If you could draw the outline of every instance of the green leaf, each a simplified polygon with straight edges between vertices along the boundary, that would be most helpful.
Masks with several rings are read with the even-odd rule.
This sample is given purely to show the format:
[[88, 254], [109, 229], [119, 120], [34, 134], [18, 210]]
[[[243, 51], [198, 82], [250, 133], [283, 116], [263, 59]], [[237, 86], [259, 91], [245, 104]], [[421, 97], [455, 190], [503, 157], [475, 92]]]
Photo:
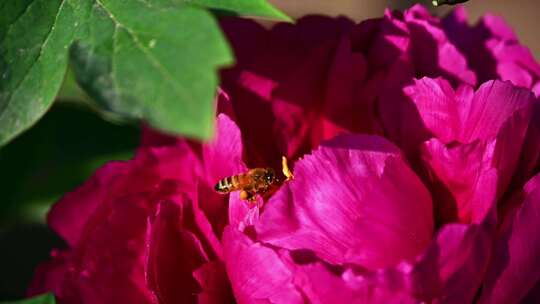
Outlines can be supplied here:
[[177, 2], [193, 4], [194, 5], [199, 5], [207, 8], [220, 10], [232, 14], [242, 16], [251, 16], [291, 22], [291, 18], [270, 4], [265, 0], [213, 0], [172, 0]]
[[275, 19], [291, 20], [264, 0], [140, 0], [136, 1], [114, 0], [5, 0], [0, 3], [0, 147], [34, 124], [50, 107], [62, 83], [68, 62], [67, 52], [69, 48], [77, 81], [102, 109], [125, 119], [144, 119], [156, 128], [169, 132], [205, 139], [211, 137], [213, 129], [215, 92], [218, 82], [217, 70], [233, 62], [232, 53], [214, 18], [206, 9], [223, 11], [238, 15], [258, 16]]
[[218, 82], [217, 68], [232, 63], [232, 54], [214, 18], [206, 10], [189, 6], [171, 7], [163, 7], [160, 2], [112, 0], [97, 0], [88, 16], [88, 29], [82, 37], [71, 49], [71, 56], [77, 81], [105, 110], [133, 118], [143, 118], [156, 128], [175, 133], [201, 138], [210, 138], [213, 130], [215, 92]]
[[27, 299], [16, 301], [5, 302], [1, 302], [0, 304], [55, 304], [56, 302], [53, 294], [46, 294]]
[[66, 51], [73, 39], [77, 22], [77, 13], [80, 9], [79, 1], [73, 0], [4, 0], [0, 8], [0, 145], [4, 144], [31, 126], [45, 113], [52, 103], [61, 85], [64, 75], [68, 60]]

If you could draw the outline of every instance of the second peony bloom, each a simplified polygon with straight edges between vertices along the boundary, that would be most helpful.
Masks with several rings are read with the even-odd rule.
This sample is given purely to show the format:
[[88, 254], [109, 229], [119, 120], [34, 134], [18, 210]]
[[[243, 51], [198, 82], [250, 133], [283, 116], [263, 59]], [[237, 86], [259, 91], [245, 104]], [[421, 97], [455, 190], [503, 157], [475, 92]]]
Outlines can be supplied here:
[[[239, 63], [222, 74], [222, 88], [217, 97], [216, 139], [205, 144], [144, 129], [141, 147], [132, 161], [108, 163], [78, 189], [66, 195], [52, 208], [47, 223], [66, 241], [67, 248], [53, 251], [51, 261], [40, 265], [28, 293], [53, 292], [60, 303], [523, 303], [534, 303], [540, 300], [540, 112], [540, 66], [500, 17], [488, 15], [471, 27], [461, 7], [443, 20], [432, 16], [419, 5], [404, 12], [386, 12], [383, 17], [355, 24], [348, 19], [307, 16], [293, 24], [279, 24], [268, 30], [251, 21], [229, 18], [221, 23], [234, 48]], [[292, 161], [295, 178], [283, 184], [268, 200], [251, 206], [236, 193], [223, 197], [212, 189], [217, 180], [256, 167], [279, 167], [282, 154]]]

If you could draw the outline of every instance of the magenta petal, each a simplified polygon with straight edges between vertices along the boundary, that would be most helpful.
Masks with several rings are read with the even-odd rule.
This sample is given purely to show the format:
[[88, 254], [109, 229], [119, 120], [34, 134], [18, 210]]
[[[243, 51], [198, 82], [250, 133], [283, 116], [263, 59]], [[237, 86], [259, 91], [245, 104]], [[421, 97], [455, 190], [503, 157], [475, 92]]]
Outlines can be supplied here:
[[287, 183], [269, 200], [256, 228], [259, 240], [288, 249], [309, 249], [328, 262], [339, 264], [346, 263], [357, 263], [369, 268], [377, 268], [391, 265], [403, 259], [413, 258], [430, 242], [433, 231], [433, 223], [431, 199], [427, 190], [404, 161], [398, 149], [389, 142], [380, 137], [360, 135], [337, 136], [334, 140], [323, 143], [320, 148], [295, 164], [295, 179]]
[[201, 304], [235, 303], [235, 302], [226, 272], [223, 262], [219, 261], [213, 261], [205, 264], [196, 270], [193, 275], [201, 287], [202, 291], [198, 296], [198, 303]]
[[425, 77], [419, 80], [414, 80], [414, 85], [409, 86], [404, 88], [404, 92], [413, 102], [417, 108], [423, 123], [429, 131], [433, 133], [438, 138], [445, 143], [453, 141], [458, 138], [465, 119], [466, 111], [461, 110], [469, 105], [473, 96], [472, 88], [461, 85], [459, 99], [450, 84], [445, 80], [441, 78], [433, 79]]
[[41, 264], [36, 269], [34, 275], [27, 292], [29, 297], [49, 292], [53, 292], [58, 299], [64, 301], [67, 303], [75, 303], [84, 301], [80, 297], [81, 295], [77, 294], [67, 279], [70, 266], [70, 262], [71, 255], [67, 252], [62, 252], [54, 249], [51, 254], [52, 260]]
[[408, 155], [416, 152], [422, 142], [432, 137], [431, 133], [423, 123], [416, 105], [406, 94], [403, 89], [413, 81], [414, 73], [411, 63], [405, 59], [396, 61], [389, 71], [379, 97], [379, 113], [388, 137], [400, 147]]
[[243, 153], [243, 146], [240, 131], [234, 121], [224, 114], [219, 114], [216, 123], [216, 137], [210, 142], [202, 146], [202, 153], [204, 170], [204, 174], [202, 180], [199, 184], [197, 189], [199, 206], [210, 221], [214, 230], [219, 237], [228, 221], [228, 196], [216, 193], [213, 186], [223, 178], [245, 172], [247, 169], [242, 159]]
[[310, 303], [348, 303], [367, 304], [390, 303], [421, 303], [421, 301], [406, 293], [406, 290], [391, 290], [382, 284], [378, 284], [373, 278], [360, 276], [355, 275], [353, 271], [347, 270], [340, 274], [330, 271], [326, 266], [321, 263], [312, 263], [304, 265], [296, 265], [295, 270], [295, 284], [299, 286], [305, 296], [309, 299]]
[[141, 134], [140, 145], [143, 147], [154, 147], [173, 146], [181, 142], [185, 141], [183, 138], [177, 137], [163, 133], [163, 132], [156, 130], [148, 126], [143, 124], [141, 128]]
[[436, 184], [433, 190], [436, 213], [440, 223], [452, 222], [457, 220], [462, 223], [479, 223], [493, 206], [496, 200], [497, 173], [491, 166], [494, 151], [494, 143], [485, 144], [478, 140], [469, 144], [461, 144], [445, 145], [437, 139], [431, 139], [422, 146], [422, 157], [436, 178], [435, 183], [440, 182], [445, 189], [439, 189]]
[[536, 97], [540, 97], [540, 80], [533, 86], [532, 90], [536, 96]]
[[518, 303], [537, 282], [540, 278], [540, 243], [540, 175], [536, 175], [525, 187], [525, 199], [521, 206], [504, 220], [497, 240], [495, 245], [494, 252], [482, 294], [481, 303]]
[[520, 302], [520, 304], [531, 304], [540, 303], [540, 280], [533, 288], [529, 290], [527, 294]]
[[[445, 143], [456, 141], [463, 143], [469, 143], [477, 139], [487, 140], [495, 138], [506, 122], [515, 114], [520, 111], [529, 113], [535, 97], [527, 90], [518, 88], [507, 82], [491, 81], [482, 84], [473, 97], [471, 89], [463, 85], [455, 92], [447, 82], [441, 79], [431, 79], [426, 77], [415, 81], [414, 85], [405, 88], [406, 93], [416, 106], [424, 124], [429, 130]], [[524, 125], [517, 125], [512, 130], [515, 137], [523, 137], [528, 123], [527, 117], [523, 117]]]
[[275, 251], [259, 243], [255, 243], [241, 232], [233, 228], [226, 227], [223, 237], [224, 254], [226, 267], [236, 299], [240, 303], [304, 303], [300, 293], [292, 282], [292, 274], [291, 269], [282, 262]]
[[431, 244], [422, 255], [413, 264], [406, 267], [402, 267], [401, 271], [405, 276], [405, 285], [411, 292], [427, 302], [442, 303], [471, 303], [484, 277], [490, 257], [493, 226], [493, 215], [480, 225], [449, 224], [445, 226], [439, 231]]
[[[489, 139], [495, 137], [505, 122], [518, 111], [524, 109], [526, 113], [530, 112], [532, 104], [534, 101], [534, 95], [528, 90], [518, 88], [507, 82], [495, 81], [490, 81], [481, 85], [475, 94], [470, 106], [467, 110], [468, 114], [465, 121], [459, 141], [466, 143], [478, 139]], [[517, 132], [522, 132], [525, 130], [514, 130]]]
[[166, 201], [159, 204], [156, 216], [149, 224], [147, 235], [147, 254], [146, 277], [147, 283], [160, 303], [182, 303], [195, 301], [196, 294], [200, 291], [200, 287], [191, 274], [203, 264], [207, 262], [208, 258], [198, 237], [181, 225], [185, 217], [191, 216], [184, 210], [189, 208], [190, 202], [186, 201], [177, 206], [174, 202]]
[[322, 116], [318, 132], [322, 133], [312, 143], [311, 147], [316, 147], [320, 143], [320, 139], [329, 139], [342, 132], [348, 131], [358, 133], [367, 133], [372, 134], [380, 131], [379, 123], [376, 118], [376, 103], [375, 101], [378, 89], [382, 82], [382, 73], [369, 79], [367, 78], [368, 70], [366, 60], [362, 53], [353, 51], [352, 40], [348, 37], [342, 37], [336, 47], [333, 59], [330, 66], [329, 76], [327, 76], [324, 103], [322, 106]]
[[129, 169], [128, 164], [120, 162], [111, 162], [96, 171], [93, 177], [80, 187], [74, 191], [65, 195], [61, 200], [54, 205], [49, 212], [47, 219], [49, 224], [70, 246], [74, 246], [79, 240], [86, 224], [98, 206], [103, 202], [109, 193], [109, 189], [113, 187], [115, 180], [126, 175]]
[[[443, 142], [448, 143], [456, 142], [468, 144], [477, 140], [488, 141], [497, 140], [490, 165], [497, 169], [499, 174], [498, 195], [502, 195], [519, 165], [520, 154], [526, 137], [530, 122], [535, 96], [528, 90], [516, 87], [509, 82], [491, 81], [483, 83], [473, 97], [470, 87], [461, 86], [455, 93], [448, 83], [440, 79], [425, 78], [415, 81], [414, 85], [405, 88], [406, 93], [415, 105], [425, 127]], [[531, 137], [532, 142], [526, 146], [534, 151], [534, 147], [529, 147], [536, 139]]]
[[207, 182], [213, 186], [215, 182], [222, 178], [245, 171], [246, 168], [242, 160], [243, 147], [240, 130], [234, 122], [226, 114], [219, 114], [216, 121], [216, 135], [214, 139], [203, 146], [202, 152], [206, 178], [207, 176]]
[[255, 225], [258, 222], [260, 213], [260, 207], [264, 204], [263, 200], [259, 195], [256, 199], [256, 203], [250, 204], [245, 200], [240, 199], [239, 192], [235, 192], [230, 194], [229, 203], [229, 224], [236, 229], [243, 231], [247, 227]]
[[528, 127], [526, 136], [521, 149], [521, 155], [517, 169], [512, 181], [515, 186], [516, 184], [518, 189], [529, 179], [534, 175], [540, 160], [540, 100], [537, 100], [532, 107], [532, 112], [530, 124]]
[[468, 25], [466, 10], [462, 7], [458, 7], [449, 16], [442, 20], [443, 27], [450, 40], [467, 56], [468, 63], [478, 76], [480, 83], [493, 79], [509, 80], [516, 85], [531, 88], [532, 80], [540, 78], [540, 67], [528, 49], [520, 44], [512, 29], [501, 17], [488, 14], [481, 18], [477, 24], [472, 27]]
[[[330, 66], [335, 55], [333, 45], [326, 43], [313, 50], [296, 70], [292, 71], [290, 77], [277, 87], [273, 94], [276, 95], [272, 101], [272, 107], [276, 120], [274, 131], [279, 141], [280, 148], [284, 155], [290, 158], [296, 158], [308, 151], [314, 141], [313, 145], [317, 145], [322, 138], [322, 133], [317, 127], [321, 109], [324, 105], [324, 97], [327, 79], [325, 73], [320, 73]], [[347, 83], [351, 79], [344, 79]], [[352, 94], [350, 91], [344, 93]], [[364, 71], [358, 71], [360, 74]]]
[[[468, 68], [466, 59], [450, 41], [439, 23], [437, 19], [431, 18], [427, 10], [419, 5], [416, 6], [405, 12], [405, 19], [407, 22], [410, 33], [412, 44], [412, 56], [416, 69], [423, 75], [434, 77], [441, 76], [458, 83], [463, 83], [475, 85], [477, 81], [475, 73]], [[424, 12], [419, 14], [419, 10]]]

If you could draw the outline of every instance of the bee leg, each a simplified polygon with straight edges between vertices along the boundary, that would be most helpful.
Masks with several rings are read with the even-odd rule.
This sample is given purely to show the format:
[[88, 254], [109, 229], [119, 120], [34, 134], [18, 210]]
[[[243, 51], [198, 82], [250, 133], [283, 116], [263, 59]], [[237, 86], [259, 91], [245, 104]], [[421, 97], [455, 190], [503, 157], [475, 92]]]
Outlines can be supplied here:
[[252, 203], [256, 201], [256, 193], [254, 192], [248, 192], [246, 191], [247, 195], [247, 198], [246, 198], [248, 202]]
[[240, 199], [243, 200], [249, 200], [250, 195], [247, 191], [243, 190], [240, 193]]

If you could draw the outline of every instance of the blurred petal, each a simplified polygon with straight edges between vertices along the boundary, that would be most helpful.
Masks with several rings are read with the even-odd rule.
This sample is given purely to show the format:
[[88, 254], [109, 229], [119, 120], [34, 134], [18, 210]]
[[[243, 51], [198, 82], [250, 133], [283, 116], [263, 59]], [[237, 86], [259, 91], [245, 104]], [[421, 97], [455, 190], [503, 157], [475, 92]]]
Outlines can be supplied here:
[[525, 187], [525, 197], [523, 203], [517, 210], [506, 217], [502, 225], [494, 248], [494, 252], [484, 286], [480, 303], [518, 303], [537, 282], [540, 278], [540, 261], [538, 257], [540, 253], [540, 175], [536, 175]]
[[514, 175], [513, 180], [514, 189], [519, 189], [526, 181], [530, 179], [539, 168], [540, 162], [540, 100], [537, 99], [532, 108], [531, 120], [522, 146], [522, 151], [518, 166]]
[[182, 202], [178, 205], [170, 201], [166, 201], [159, 204], [157, 212], [154, 219], [150, 221], [147, 233], [147, 253], [146, 280], [148, 285], [161, 304], [178, 303], [195, 302], [197, 293], [200, 292], [200, 287], [192, 274], [198, 267], [207, 262], [208, 258], [202, 245], [197, 236], [187, 229], [182, 222], [188, 221], [187, 217], [194, 217], [190, 208], [190, 202], [186, 201]]
[[312, 147], [317, 147], [321, 139], [329, 139], [342, 132], [346, 131], [372, 134], [377, 132], [381, 133], [379, 123], [376, 118], [375, 102], [375, 98], [378, 92], [378, 88], [382, 81], [382, 77], [376, 75], [371, 79], [367, 79], [367, 63], [363, 54], [353, 50], [352, 42], [349, 37], [342, 37], [336, 48], [329, 70], [329, 76], [327, 76], [324, 103], [322, 107], [322, 125], [319, 126], [321, 134], [318, 141], [312, 143]]
[[423, 122], [416, 105], [405, 92], [403, 88], [413, 84], [414, 74], [413, 66], [406, 59], [402, 59], [395, 62], [390, 69], [383, 85], [379, 99], [379, 114], [388, 138], [397, 144], [408, 155], [416, 153], [421, 143], [433, 136]]
[[[254, 22], [224, 19], [222, 23], [226, 34], [230, 40], [237, 54], [242, 54], [236, 67], [223, 72], [224, 89], [231, 95], [238, 124], [243, 132], [244, 143], [247, 151], [247, 162], [250, 167], [272, 166], [277, 168], [281, 154], [289, 156], [303, 145], [294, 138], [277, 138], [280, 144], [268, 139], [276, 137], [275, 132], [283, 132], [281, 123], [292, 125], [294, 121], [288, 122], [289, 116], [281, 117], [281, 113], [294, 112], [295, 107], [305, 110], [312, 104], [319, 104], [323, 94], [326, 71], [331, 59], [334, 42], [339, 36], [354, 24], [346, 18], [331, 18], [320, 16], [309, 16], [298, 20], [294, 25], [280, 23], [267, 31]], [[290, 105], [292, 109], [283, 111], [273, 108], [279, 104], [286, 108]], [[283, 100], [283, 102], [269, 103], [275, 99]], [[303, 135], [302, 130], [289, 130], [284, 131], [296, 131]], [[289, 155], [287, 153], [289, 141], [291, 146]], [[297, 113], [304, 119], [306, 113]], [[288, 88], [281, 89], [282, 85]]]
[[35, 271], [34, 276], [28, 288], [28, 296], [34, 296], [48, 292], [53, 292], [58, 299], [66, 302], [67, 303], [76, 303], [83, 302], [81, 295], [74, 292], [75, 290], [68, 279], [68, 275], [71, 261], [70, 260], [71, 257], [69, 253], [56, 250], [53, 250], [51, 254], [52, 260], [42, 264], [38, 265]]
[[214, 262], [209, 262], [203, 265], [194, 272], [193, 275], [201, 287], [202, 291], [198, 296], [198, 303], [203, 304], [233, 303], [235, 302], [223, 262], [219, 261], [212, 261]]
[[301, 293], [297, 289], [292, 282], [292, 275], [291, 271], [280, 259], [277, 253], [273, 250], [259, 243], [255, 243], [241, 232], [233, 228], [227, 227], [224, 232], [223, 241], [226, 268], [236, 298], [239, 303], [304, 303]]
[[429, 194], [420, 181], [403, 160], [398, 149], [383, 138], [363, 135], [338, 136], [333, 140], [323, 143], [321, 147], [295, 164], [295, 179], [287, 183], [270, 199], [256, 227], [258, 239], [264, 242], [288, 249], [311, 249], [321, 258], [333, 264], [356, 263], [368, 268], [374, 268], [392, 265], [402, 259], [413, 258], [429, 243], [433, 232], [432, 206]]
[[536, 283], [535, 287], [528, 291], [527, 295], [520, 301], [520, 304], [531, 304], [540, 303], [540, 281]]
[[120, 162], [110, 162], [95, 172], [91, 179], [74, 191], [66, 194], [59, 202], [54, 205], [49, 212], [47, 219], [50, 226], [72, 247], [79, 241], [85, 226], [98, 206], [102, 203], [109, 194], [110, 188], [114, 188], [115, 180], [126, 175], [129, 169], [128, 163]]

